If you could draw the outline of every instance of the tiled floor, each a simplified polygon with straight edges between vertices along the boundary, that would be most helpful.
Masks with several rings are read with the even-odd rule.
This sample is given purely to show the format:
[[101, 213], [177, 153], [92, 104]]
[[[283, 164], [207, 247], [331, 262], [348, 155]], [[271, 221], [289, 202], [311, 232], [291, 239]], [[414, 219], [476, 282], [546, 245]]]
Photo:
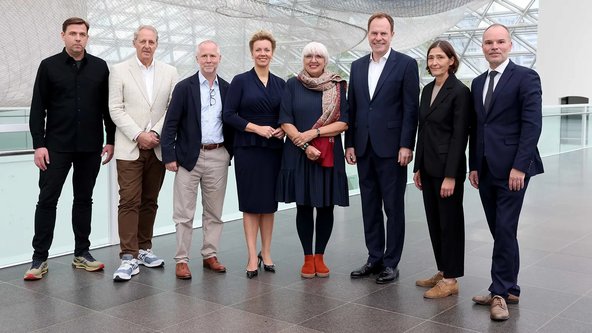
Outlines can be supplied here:
[[[592, 149], [544, 158], [546, 173], [533, 179], [528, 191], [519, 230], [522, 261], [520, 283], [523, 291], [520, 304], [510, 306], [511, 319], [501, 323], [489, 321], [488, 308], [472, 304], [471, 295], [484, 293], [489, 284], [489, 272], [492, 241], [485, 222], [477, 192], [465, 184], [466, 242], [466, 275], [460, 281], [461, 295], [440, 300], [422, 299], [423, 289], [413, 285], [417, 278], [431, 275], [435, 270], [419, 191], [409, 185], [407, 195], [407, 227], [400, 279], [392, 285], [377, 285], [372, 279], [350, 280], [349, 272], [364, 262], [365, 254], [359, 197], [353, 197], [350, 208], [337, 208], [335, 228], [326, 255], [331, 274], [330, 278], [304, 280], [299, 277], [302, 255], [294, 224], [294, 209], [277, 213], [273, 243], [273, 257], [279, 271], [275, 274], [263, 272], [253, 280], [245, 279], [245, 249], [241, 221], [227, 223], [224, 230], [220, 258], [228, 267], [228, 274], [218, 274], [202, 270], [199, 259], [191, 263], [193, 280], [185, 281], [175, 279], [173, 257], [175, 240], [172, 234], [155, 239], [155, 252], [168, 259], [165, 269], [142, 269], [129, 283], [113, 283], [111, 276], [118, 263], [116, 246], [92, 251], [96, 257], [106, 262], [108, 270], [98, 273], [89, 273], [70, 267], [71, 256], [50, 259], [50, 271], [42, 281], [24, 282], [21, 277], [27, 267], [20, 266], [0, 270], [0, 332], [233, 332], [563, 332], [592, 332], [592, 201]], [[198, 255], [202, 230], [197, 230], [192, 253]]]

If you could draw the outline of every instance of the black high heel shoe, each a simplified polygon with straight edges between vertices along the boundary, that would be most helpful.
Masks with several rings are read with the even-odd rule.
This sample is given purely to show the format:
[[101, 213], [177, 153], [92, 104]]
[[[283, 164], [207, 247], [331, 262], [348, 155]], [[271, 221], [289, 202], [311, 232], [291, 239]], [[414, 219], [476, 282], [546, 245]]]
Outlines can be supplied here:
[[258, 274], [258, 269], [257, 269], [253, 271], [246, 270], [246, 277], [249, 279], [251, 279], [257, 276]]
[[275, 266], [274, 264], [270, 265], [266, 265], [263, 261], [263, 259], [261, 253], [262, 252], [259, 252], [258, 257], [258, 267], [260, 267], [262, 263], [265, 271], [275, 273], [276, 271]]

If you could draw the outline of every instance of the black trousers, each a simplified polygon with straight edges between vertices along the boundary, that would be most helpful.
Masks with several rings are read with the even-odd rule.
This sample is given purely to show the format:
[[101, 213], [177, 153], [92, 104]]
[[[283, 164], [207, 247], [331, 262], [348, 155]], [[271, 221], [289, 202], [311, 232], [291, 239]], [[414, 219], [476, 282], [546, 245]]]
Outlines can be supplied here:
[[91, 231], [92, 195], [96, 180], [100, 167], [101, 159], [100, 152], [63, 152], [49, 151], [50, 163], [45, 171], [40, 171], [39, 182], [40, 192], [35, 212], [35, 233], [32, 243], [34, 249], [33, 260], [47, 260], [52, 242], [55, 226], [57, 204], [64, 184], [70, 169], [73, 165], [73, 176], [72, 180], [73, 186], [72, 225], [75, 242], [74, 255], [79, 256], [90, 248], [89, 236]]
[[334, 221], [334, 206], [322, 207], [316, 208], [316, 225], [313, 215], [313, 207], [301, 205], [297, 205], [297, 211], [296, 222], [297, 230], [305, 255], [313, 255], [313, 237], [316, 228], [315, 251], [314, 249], [314, 254], [324, 254], [328, 242], [331, 235]]
[[464, 259], [465, 241], [464, 218], [463, 204], [464, 184], [464, 177], [460, 178], [456, 178], [454, 190], [452, 196], [443, 199], [439, 194], [444, 177], [431, 177], [423, 170], [421, 170], [422, 191], [427, 222], [432, 245], [438, 270], [443, 272], [444, 278], [454, 278], [464, 276]]

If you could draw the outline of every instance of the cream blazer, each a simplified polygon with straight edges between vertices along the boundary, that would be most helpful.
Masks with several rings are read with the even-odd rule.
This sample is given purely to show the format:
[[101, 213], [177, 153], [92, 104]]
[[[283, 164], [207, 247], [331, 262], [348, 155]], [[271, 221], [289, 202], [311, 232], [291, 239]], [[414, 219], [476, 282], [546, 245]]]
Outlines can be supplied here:
[[[124, 160], [136, 160], [139, 156], [139, 148], [133, 139], [139, 132], [153, 130], [160, 135], [173, 89], [178, 80], [178, 73], [175, 67], [154, 59], [154, 71], [153, 104], [149, 102], [147, 91], [137, 59], [134, 55], [132, 58], [112, 66], [109, 78], [109, 109], [111, 117], [117, 127], [115, 135], [114, 158]], [[157, 157], [161, 160], [161, 151], [160, 145], [154, 148]]]

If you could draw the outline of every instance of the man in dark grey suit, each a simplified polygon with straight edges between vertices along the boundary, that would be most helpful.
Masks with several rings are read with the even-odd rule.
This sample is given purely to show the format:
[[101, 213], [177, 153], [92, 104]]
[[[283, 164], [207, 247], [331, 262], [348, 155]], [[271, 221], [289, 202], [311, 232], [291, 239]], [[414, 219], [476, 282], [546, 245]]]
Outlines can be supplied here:
[[[415, 137], [419, 96], [419, 79], [417, 62], [410, 57], [391, 49], [390, 45], [394, 34], [394, 23], [392, 17], [385, 13], [375, 13], [368, 20], [368, 39], [372, 53], [353, 62], [351, 67], [348, 100], [350, 116], [350, 124], [345, 136], [346, 153], [345, 157], [348, 164], [357, 164], [359, 178], [366, 245], [368, 250], [368, 259], [364, 265], [350, 274], [353, 279], [368, 276], [373, 273], [380, 273], [376, 280], [379, 284], [393, 282], [398, 276], [398, 264], [400, 260], [403, 246], [405, 228], [404, 221], [404, 196], [407, 178], [407, 166], [412, 160]], [[387, 217], [386, 228], [384, 224], [383, 207]]]

